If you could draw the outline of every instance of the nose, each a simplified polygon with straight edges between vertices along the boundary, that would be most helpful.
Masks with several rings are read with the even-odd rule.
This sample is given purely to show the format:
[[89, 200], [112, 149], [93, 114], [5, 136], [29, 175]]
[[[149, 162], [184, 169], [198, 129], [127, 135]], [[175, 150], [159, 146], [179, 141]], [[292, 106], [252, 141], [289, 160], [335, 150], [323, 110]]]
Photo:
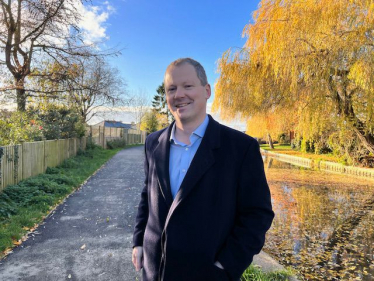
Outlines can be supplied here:
[[177, 87], [174, 97], [174, 99], [176, 99], [181, 98], [185, 96], [183, 87]]

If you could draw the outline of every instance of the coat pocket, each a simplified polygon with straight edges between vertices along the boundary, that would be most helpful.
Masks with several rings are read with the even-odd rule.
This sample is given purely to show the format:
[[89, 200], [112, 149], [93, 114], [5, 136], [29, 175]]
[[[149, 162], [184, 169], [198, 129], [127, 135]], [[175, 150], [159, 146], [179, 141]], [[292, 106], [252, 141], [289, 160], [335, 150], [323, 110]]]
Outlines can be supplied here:
[[208, 280], [210, 281], [229, 281], [229, 278], [225, 270], [220, 268], [213, 264], [211, 267], [213, 269], [211, 270], [212, 274], [211, 279]]

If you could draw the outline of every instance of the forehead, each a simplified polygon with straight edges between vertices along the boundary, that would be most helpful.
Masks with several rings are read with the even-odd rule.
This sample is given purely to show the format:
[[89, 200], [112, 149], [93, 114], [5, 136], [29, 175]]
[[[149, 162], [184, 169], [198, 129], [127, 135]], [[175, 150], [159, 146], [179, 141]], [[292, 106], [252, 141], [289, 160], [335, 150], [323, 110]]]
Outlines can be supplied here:
[[187, 63], [177, 66], [172, 66], [168, 68], [165, 74], [165, 84], [171, 84], [189, 82], [198, 82], [200, 81], [197, 75], [195, 68], [191, 65]]

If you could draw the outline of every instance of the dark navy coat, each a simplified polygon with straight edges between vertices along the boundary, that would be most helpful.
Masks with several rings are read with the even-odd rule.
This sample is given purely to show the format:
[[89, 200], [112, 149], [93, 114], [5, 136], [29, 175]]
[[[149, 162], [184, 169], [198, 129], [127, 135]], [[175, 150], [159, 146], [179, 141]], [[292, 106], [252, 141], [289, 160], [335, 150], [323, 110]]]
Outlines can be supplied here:
[[[191, 163], [186, 175], [174, 200], [171, 195], [169, 179], [169, 158], [171, 125], [167, 128], [149, 135], [145, 144], [145, 185], [142, 192], [136, 220], [133, 242], [134, 246], [143, 246], [144, 253], [143, 270], [143, 281], [179, 281], [238, 280], [244, 271], [251, 263], [254, 255], [260, 252], [265, 240], [265, 233], [269, 229], [274, 215], [272, 209], [269, 189], [266, 181], [262, 159], [257, 141], [251, 137], [220, 124], [209, 115], [209, 123], [201, 143]], [[217, 260], [223, 265], [224, 271], [213, 264]]]

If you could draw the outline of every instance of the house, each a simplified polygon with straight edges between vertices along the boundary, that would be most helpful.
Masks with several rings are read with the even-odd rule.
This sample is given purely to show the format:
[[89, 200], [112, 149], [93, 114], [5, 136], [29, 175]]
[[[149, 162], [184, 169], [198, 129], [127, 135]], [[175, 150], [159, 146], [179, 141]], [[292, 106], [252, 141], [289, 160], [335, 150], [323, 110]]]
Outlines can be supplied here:
[[115, 128], [133, 129], [136, 129], [135, 125], [133, 122], [130, 124], [126, 124], [119, 121], [113, 121], [105, 120], [103, 121], [98, 123], [92, 126], [93, 127], [98, 127]]
[[106, 142], [116, 139], [125, 139], [127, 144], [144, 143], [146, 134], [136, 128], [136, 124], [133, 122], [130, 124], [123, 123], [119, 121], [104, 120], [104, 121], [98, 123], [89, 127], [89, 131], [88, 133], [92, 138], [95, 143], [100, 145], [106, 149]]

